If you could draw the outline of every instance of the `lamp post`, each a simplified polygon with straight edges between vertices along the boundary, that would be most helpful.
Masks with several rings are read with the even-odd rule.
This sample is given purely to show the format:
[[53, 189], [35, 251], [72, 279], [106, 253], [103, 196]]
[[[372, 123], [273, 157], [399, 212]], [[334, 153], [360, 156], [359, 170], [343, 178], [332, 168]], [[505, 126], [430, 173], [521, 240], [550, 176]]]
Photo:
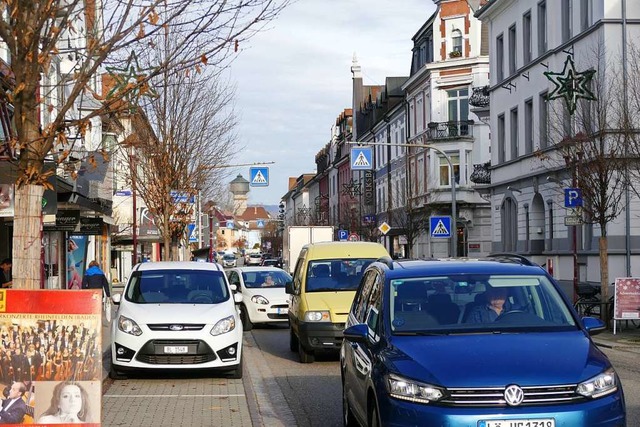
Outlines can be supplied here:
[[[573, 268], [573, 280], [574, 302], [577, 301], [578, 291], [578, 268], [577, 245], [577, 229], [578, 225], [571, 225], [572, 229], [572, 246]], [[579, 188], [579, 175], [578, 170], [579, 164], [582, 160], [582, 152], [578, 151], [574, 156], [568, 154], [563, 156], [567, 167], [571, 169], [572, 179], [572, 188]]]
[[449, 170], [451, 193], [452, 228], [451, 233], [451, 256], [455, 258], [457, 255], [457, 212], [456, 189], [455, 176], [452, 162], [450, 156], [440, 149], [432, 145], [426, 144], [389, 143], [375, 142], [347, 142], [351, 144], [369, 146], [386, 146], [415, 147], [430, 149], [434, 150], [445, 158], [449, 166]]

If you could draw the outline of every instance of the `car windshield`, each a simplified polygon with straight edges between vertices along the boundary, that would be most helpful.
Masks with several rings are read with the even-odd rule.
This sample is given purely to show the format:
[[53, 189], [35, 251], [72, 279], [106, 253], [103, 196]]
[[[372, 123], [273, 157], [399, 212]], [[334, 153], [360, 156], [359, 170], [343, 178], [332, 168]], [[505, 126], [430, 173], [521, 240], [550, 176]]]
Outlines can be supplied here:
[[244, 285], [248, 288], [267, 288], [271, 287], [278, 288], [284, 288], [286, 283], [287, 282], [292, 280], [290, 275], [282, 270], [278, 271], [268, 270], [254, 270], [250, 271], [243, 271], [242, 274]]
[[261, 255], [257, 254], [250, 254], [249, 257], [252, 258], [256, 258], [261, 259]]
[[275, 259], [267, 259], [263, 261], [263, 264], [266, 266], [274, 266], [278, 265], [279, 261]]
[[576, 323], [560, 294], [545, 275], [456, 275], [435, 277], [431, 276], [390, 280], [390, 317], [392, 331], [397, 334], [428, 333], [506, 332], [521, 330], [545, 330], [576, 329]]
[[327, 260], [317, 260], [309, 262], [307, 270], [306, 283], [306, 292], [341, 291], [353, 291], [357, 289], [365, 269], [374, 259], [329, 259]]
[[235, 260], [235, 256], [232, 254], [225, 254], [223, 257], [224, 260]]
[[215, 304], [223, 302], [230, 298], [223, 272], [200, 270], [156, 270], [154, 271], [139, 271], [133, 274], [126, 292], [126, 299], [134, 303], [143, 304]]

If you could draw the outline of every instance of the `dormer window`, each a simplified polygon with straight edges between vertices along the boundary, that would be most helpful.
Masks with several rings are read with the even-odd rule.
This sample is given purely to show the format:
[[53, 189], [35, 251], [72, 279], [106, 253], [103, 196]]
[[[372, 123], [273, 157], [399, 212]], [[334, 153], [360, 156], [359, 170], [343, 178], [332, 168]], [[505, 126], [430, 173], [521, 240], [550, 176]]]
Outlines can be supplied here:
[[454, 56], [461, 56], [462, 54], [462, 35], [461, 31], [456, 29], [452, 31], [452, 53], [458, 54]]

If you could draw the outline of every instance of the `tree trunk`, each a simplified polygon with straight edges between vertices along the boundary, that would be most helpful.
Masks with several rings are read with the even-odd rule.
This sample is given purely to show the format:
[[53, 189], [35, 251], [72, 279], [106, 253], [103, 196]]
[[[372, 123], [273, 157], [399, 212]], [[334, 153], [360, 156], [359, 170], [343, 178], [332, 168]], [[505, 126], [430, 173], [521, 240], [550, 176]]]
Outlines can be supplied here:
[[15, 194], [15, 208], [13, 234], [12, 269], [13, 289], [40, 289], [42, 281], [42, 222], [41, 217], [44, 186], [30, 184], [16, 187]]
[[163, 261], [167, 261], [171, 260], [171, 250], [172, 242], [168, 232], [164, 234], [164, 240]]
[[608, 284], [609, 280], [608, 263], [608, 241], [606, 236], [601, 236], [599, 239], [599, 250], [600, 266], [601, 288], [601, 295], [603, 301], [607, 301], [609, 296], [608, 295]]

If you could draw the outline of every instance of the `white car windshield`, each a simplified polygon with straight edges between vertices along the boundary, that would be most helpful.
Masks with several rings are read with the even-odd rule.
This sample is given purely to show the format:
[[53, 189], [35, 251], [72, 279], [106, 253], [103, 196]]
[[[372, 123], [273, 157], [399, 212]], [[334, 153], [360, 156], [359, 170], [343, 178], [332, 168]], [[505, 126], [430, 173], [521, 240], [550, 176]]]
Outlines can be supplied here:
[[126, 292], [126, 299], [134, 303], [143, 304], [215, 304], [223, 302], [229, 299], [230, 295], [222, 272], [201, 270], [156, 270], [154, 271], [140, 271], [133, 274]]
[[491, 331], [540, 330], [576, 329], [576, 324], [564, 299], [545, 275], [472, 275], [458, 274], [439, 277], [421, 277], [397, 279], [390, 279], [389, 300], [391, 328], [396, 333], [432, 332], [437, 333], [460, 333]]
[[244, 284], [246, 288], [267, 288], [271, 287], [278, 288], [284, 288], [287, 281], [291, 281], [292, 280], [291, 276], [284, 271], [258, 270], [254, 271], [243, 271], [242, 274]]

